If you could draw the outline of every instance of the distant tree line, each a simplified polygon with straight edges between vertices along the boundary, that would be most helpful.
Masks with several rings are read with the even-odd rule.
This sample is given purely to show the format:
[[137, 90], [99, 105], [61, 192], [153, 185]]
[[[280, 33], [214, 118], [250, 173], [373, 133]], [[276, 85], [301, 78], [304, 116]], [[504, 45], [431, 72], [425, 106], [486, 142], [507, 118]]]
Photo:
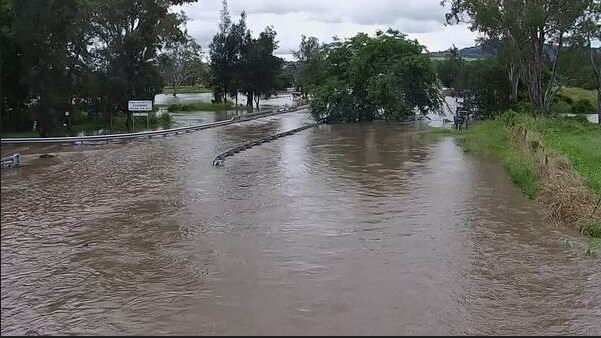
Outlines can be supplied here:
[[[453, 24], [465, 21], [471, 25], [471, 29], [479, 32], [484, 36], [483, 43], [492, 45], [497, 50], [497, 71], [503, 67], [509, 88], [509, 102], [516, 103], [521, 100], [532, 105], [533, 109], [542, 112], [551, 113], [559, 92], [564, 85], [576, 85], [596, 89], [599, 100], [597, 109], [601, 118], [601, 49], [594, 47], [593, 41], [601, 41], [601, 0], [526, 0], [522, 1], [470, 0], [444, 0], [443, 3], [451, 6], [446, 18], [448, 23]], [[521, 97], [520, 89], [524, 89], [525, 97]]]
[[[184, 14], [169, 12], [170, 7], [196, 1], [187, 0], [1, 0], [1, 126], [2, 130], [31, 130], [33, 120], [37, 121], [38, 130], [43, 137], [61, 127], [67, 111], [72, 115], [84, 111], [92, 118], [109, 122], [114, 114], [124, 114], [127, 120], [127, 126], [131, 127], [131, 116], [127, 111], [127, 101], [131, 99], [151, 99], [163, 90], [164, 81], [159, 64], [161, 50], [171, 51], [171, 55], [179, 55], [182, 49], [176, 46], [189, 45], [189, 38], [182, 29], [185, 19]], [[175, 63], [169, 65], [173, 70], [174, 83], [181, 84], [188, 76], [188, 66]]]
[[[437, 70], [442, 86], [448, 88], [452, 88], [456, 94], [464, 96], [479, 118], [490, 118], [502, 113], [510, 107], [516, 110], [523, 110], [536, 111], [536, 107], [531, 105], [527, 85], [522, 81], [511, 82], [511, 68], [508, 64], [508, 55], [503, 46], [497, 46], [492, 57], [475, 60], [465, 59], [459, 56], [456, 48], [452, 47], [448, 52], [449, 57], [444, 60], [435, 60]], [[596, 77], [590, 59], [590, 52], [587, 47], [565, 47], [559, 67], [557, 81], [558, 88], [569, 87], [581, 88], [585, 90], [597, 90]], [[584, 98], [575, 99], [558, 92], [550, 105], [550, 113], [564, 113], [591, 114], [597, 112], [597, 108], [590, 99]], [[490, 48], [491, 41], [482, 41], [484, 48]], [[545, 58], [549, 62], [550, 55], [554, 52], [549, 45], [549, 53]], [[549, 76], [547, 69], [545, 76]]]
[[246, 19], [246, 13], [242, 12], [239, 22], [233, 23], [229, 13], [227, 0], [223, 0], [223, 5], [218, 33], [214, 36], [210, 48], [210, 56], [211, 82], [216, 103], [226, 102], [229, 96], [234, 97], [238, 106], [238, 92], [243, 93], [247, 99], [247, 110], [252, 111], [254, 105], [258, 110], [261, 97], [271, 95], [277, 89], [282, 87], [282, 59], [274, 55], [274, 51], [278, 48], [277, 34], [272, 27], [268, 27], [256, 38], [252, 38], [252, 32], [247, 28]]

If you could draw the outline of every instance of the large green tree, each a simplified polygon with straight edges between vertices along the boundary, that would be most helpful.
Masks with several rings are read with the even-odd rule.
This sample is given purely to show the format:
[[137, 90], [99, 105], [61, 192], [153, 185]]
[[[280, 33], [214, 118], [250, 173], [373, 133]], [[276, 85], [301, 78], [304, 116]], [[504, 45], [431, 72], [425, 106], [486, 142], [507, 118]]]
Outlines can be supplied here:
[[127, 127], [131, 130], [132, 122], [132, 117], [127, 108], [127, 100], [138, 99], [152, 100], [156, 94], [162, 92], [163, 84], [158, 65], [158, 52], [165, 44], [185, 41], [185, 35], [180, 28], [185, 21], [183, 14], [170, 12], [170, 7], [196, 1], [194, 0], [103, 0], [94, 2], [92, 22], [93, 32], [96, 39], [95, 49], [96, 55], [100, 61], [98, 65], [101, 71], [107, 74], [105, 78], [109, 83], [110, 88], [105, 96], [112, 110], [120, 110], [127, 113]]
[[227, 1], [224, 0], [219, 31], [214, 37], [210, 47], [211, 69], [216, 102], [225, 101], [228, 95], [238, 97], [238, 92], [243, 92], [247, 98], [247, 107], [249, 111], [254, 109], [253, 104], [259, 107], [261, 95], [266, 95], [272, 93], [273, 89], [279, 86], [279, 75], [281, 74], [282, 60], [273, 55], [278, 46], [276, 38], [276, 33], [271, 27], [267, 27], [264, 31], [260, 33], [258, 38], [253, 38], [251, 33], [246, 24], [246, 13], [242, 11], [239, 22], [232, 23], [227, 7]]
[[179, 88], [183, 85], [188, 84], [192, 81], [200, 78], [203, 71], [202, 54], [202, 48], [190, 37], [186, 35], [185, 40], [168, 43], [165, 52], [159, 56], [159, 61], [164, 81], [173, 89], [173, 96], [176, 97]]
[[250, 32], [246, 35], [245, 43], [242, 49], [240, 68], [240, 77], [239, 81], [240, 85], [247, 97], [247, 109], [253, 110], [253, 100], [258, 110], [261, 96], [270, 94], [278, 85], [278, 77], [281, 73], [282, 59], [274, 56], [274, 52], [277, 48], [276, 33], [271, 27], [267, 27], [264, 31], [260, 33], [259, 37], [255, 39], [251, 37]]
[[595, 78], [598, 102], [597, 110], [598, 114], [599, 124], [601, 124], [601, 48], [594, 48], [593, 41], [601, 42], [601, 0], [592, 0], [588, 9], [587, 9], [586, 14], [579, 27], [579, 31], [585, 42], [585, 46], [588, 51], [590, 64], [593, 71], [592, 74]]
[[296, 68], [295, 81], [298, 87], [305, 97], [307, 94], [306, 85], [310, 80], [311, 76], [310, 69], [308, 69], [308, 65], [319, 55], [321, 48], [319, 40], [315, 37], [309, 37], [302, 35], [301, 41], [298, 50], [292, 51], [294, 56], [297, 60], [297, 66]]
[[0, 90], [1, 119], [0, 128], [3, 130], [12, 129], [21, 130], [30, 129], [30, 115], [27, 110], [25, 104], [27, 93], [26, 83], [21, 80], [20, 76], [23, 72], [22, 65], [19, 61], [19, 57], [22, 53], [16, 39], [14, 13], [14, 0], [1, 0], [0, 4], [1, 8], [0, 13]]
[[319, 69], [311, 83], [312, 105], [312, 113], [316, 119], [325, 119], [331, 122], [357, 122], [381, 119], [396, 120], [412, 115], [417, 111], [425, 114], [431, 110], [437, 110], [441, 105], [440, 91], [437, 74], [429, 57], [424, 53], [424, 48], [416, 41], [407, 39], [405, 35], [393, 30], [378, 32], [374, 38], [362, 33], [350, 39], [343, 41], [337, 41], [325, 47], [320, 57], [316, 58], [313, 66]]
[[454, 46], [449, 49], [449, 58], [444, 60], [437, 63], [437, 67], [438, 75], [443, 86], [447, 88], [455, 88], [457, 80], [462, 71], [464, 60], [460, 57], [458, 49]]
[[2, 107], [3, 121], [11, 123], [13, 128], [20, 129], [29, 124], [29, 119], [33, 118], [38, 121], [38, 129], [44, 137], [64, 121], [65, 112], [72, 111], [74, 98], [77, 94], [77, 79], [85, 67], [85, 63], [88, 59], [89, 38], [86, 23], [89, 17], [88, 3], [81, 0], [32, 0], [30, 1], [2, 1], [3, 20], [2, 35], [2, 95], [3, 103]]
[[[228, 7], [227, 0], [223, 0], [218, 33], [214, 37], [209, 47], [210, 63], [212, 79], [212, 85], [216, 102], [223, 102], [227, 101], [227, 95], [231, 92], [234, 80], [234, 72], [236, 68], [240, 51], [240, 40], [242, 37], [238, 35], [239, 29], [235, 29], [232, 35], [232, 22]], [[244, 14], [240, 22], [245, 24]]]
[[[469, 22], [472, 29], [480, 32], [492, 39], [498, 38], [505, 39], [511, 43], [512, 53], [517, 56], [517, 60], [524, 70], [524, 74], [529, 90], [531, 102], [541, 109], [548, 111], [558, 87], [556, 83], [558, 71], [557, 67], [566, 38], [573, 34], [579, 20], [585, 15], [585, 11], [593, 0], [525, 0], [521, 1], [509, 0], [443, 0], [442, 4], [450, 4], [451, 9], [447, 16], [447, 22], [451, 23], [462, 22]], [[547, 46], [555, 45], [546, 70], [545, 63], [547, 56]]]

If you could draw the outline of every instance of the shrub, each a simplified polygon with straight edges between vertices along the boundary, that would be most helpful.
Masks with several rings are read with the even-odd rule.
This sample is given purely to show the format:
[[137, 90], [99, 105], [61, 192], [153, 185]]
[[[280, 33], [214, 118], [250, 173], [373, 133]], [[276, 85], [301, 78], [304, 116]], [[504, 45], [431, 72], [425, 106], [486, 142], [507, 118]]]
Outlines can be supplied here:
[[573, 104], [572, 109], [572, 113], [577, 114], [586, 114], [593, 113], [595, 112], [595, 108], [590, 100], [586, 98], [583, 98], [578, 100]]
[[565, 101], [561, 100], [557, 100], [553, 105], [550, 111], [554, 114], [562, 115], [564, 114], [568, 114], [573, 112], [573, 108], [570, 104]]
[[160, 116], [159, 121], [162, 126], [170, 127], [173, 122], [173, 119], [170, 113], [164, 113]]

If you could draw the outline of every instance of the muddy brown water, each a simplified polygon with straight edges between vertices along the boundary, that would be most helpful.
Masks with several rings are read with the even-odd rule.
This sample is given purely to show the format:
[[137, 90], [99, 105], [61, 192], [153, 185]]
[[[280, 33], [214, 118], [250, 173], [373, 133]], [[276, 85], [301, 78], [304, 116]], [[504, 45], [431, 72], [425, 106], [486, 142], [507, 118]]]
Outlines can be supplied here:
[[[302, 112], [170, 138], [101, 146], [29, 147], [23, 168], [1, 172], [1, 334], [22, 334], [30, 330], [50, 334], [562, 334], [601, 334], [601, 259], [583, 255], [585, 243], [577, 234], [547, 223], [535, 203], [525, 198], [494, 160], [464, 154], [452, 138], [423, 144], [412, 137], [422, 126], [380, 123], [354, 125], [322, 126], [252, 149], [227, 160], [223, 169], [211, 166], [214, 155], [242, 142], [300, 126], [309, 120]], [[42, 161], [33, 154], [52, 150], [59, 157]]]

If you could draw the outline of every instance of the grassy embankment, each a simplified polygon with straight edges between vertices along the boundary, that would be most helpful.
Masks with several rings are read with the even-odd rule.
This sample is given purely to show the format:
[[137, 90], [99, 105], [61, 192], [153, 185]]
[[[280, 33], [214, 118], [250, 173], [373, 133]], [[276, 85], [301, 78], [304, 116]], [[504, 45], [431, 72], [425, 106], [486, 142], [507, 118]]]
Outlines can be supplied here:
[[539, 200], [550, 218], [561, 223], [577, 226], [584, 235], [593, 238], [601, 238], [601, 206], [595, 209], [601, 195], [601, 130], [598, 126], [588, 123], [579, 118], [536, 118], [511, 112], [493, 121], [480, 122], [468, 131], [458, 132], [453, 130], [437, 129], [431, 131], [430, 137], [456, 136], [467, 152], [491, 154], [499, 158], [511, 178], [529, 198]]

